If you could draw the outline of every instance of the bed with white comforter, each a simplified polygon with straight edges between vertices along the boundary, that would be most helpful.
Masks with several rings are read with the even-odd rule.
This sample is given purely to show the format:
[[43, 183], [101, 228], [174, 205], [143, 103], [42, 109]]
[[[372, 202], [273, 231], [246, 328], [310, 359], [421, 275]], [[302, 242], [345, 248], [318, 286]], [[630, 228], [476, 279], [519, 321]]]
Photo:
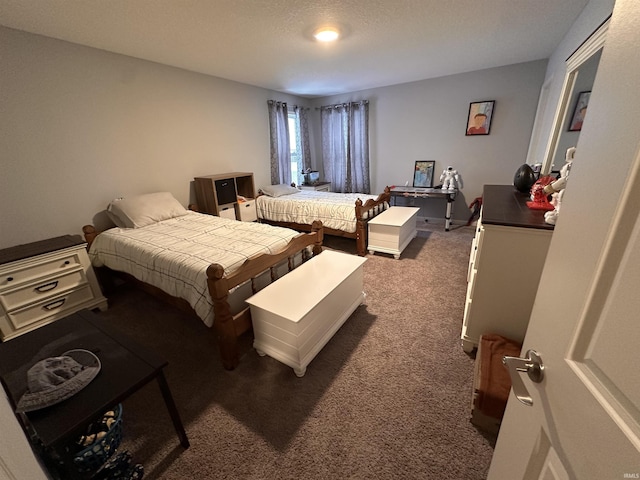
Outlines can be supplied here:
[[256, 202], [258, 218], [282, 222], [291, 222], [303, 224], [310, 224], [315, 220], [321, 220], [324, 227], [351, 233], [355, 233], [357, 221], [355, 211], [356, 200], [360, 199], [363, 203], [370, 199], [375, 201], [378, 195], [372, 195], [352, 193], [340, 193], [306, 190], [299, 190], [295, 193], [276, 197], [264, 195], [258, 197]]
[[231, 274], [248, 259], [266, 253], [272, 254], [283, 249], [299, 233], [294, 230], [250, 222], [242, 222], [194, 212], [185, 211], [184, 215], [157, 222], [140, 228], [113, 228], [103, 232], [92, 242], [89, 253], [93, 265], [97, 267], [105, 266], [113, 270], [128, 273], [143, 282], [159, 288], [170, 295], [185, 299], [207, 326], [213, 326], [213, 305], [207, 287], [207, 269], [213, 262], [222, 265], [227, 275]]
[[292, 228], [303, 231], [308, 231], [313, 222], [317, 220], [321, 221], [325, 234], [343, 236], [356, 239], [358, 255], [365, 255], [366, 246], [367, 228], [366, 222], [374, 217], [389, 207], [390, 193], [388, 188], [379, 195], [374, 195], [358, 193], [340, 193], [298, 189], [287, 185], [272, 185], [261, 189], [263, 194], [256, 198], [257, 215], [260, 221]]
[[252, 328], [250, 309], [245, 300], [265, 285], [290, 271], [305, 260], [322, 252], [323, 226], [317, 221], [309, 234], [300, 234], [294, 230], [258, 223], [244, 222], [188, 211], [168, 192], [158, 192], [113, 200], [105, 212], [115, 227], [99, 231], [92, 225], [86, 225], [82, 228], [89, 247], [89, 255], [94, 266], [105, 271], [124, 272], [150, 288], [145, 289], [165, 299], [170, 295], [172, 305], [183, 306], [214, 330], [224, 368], [231, 370], [239, 364], [240, 355], [237, 338]]

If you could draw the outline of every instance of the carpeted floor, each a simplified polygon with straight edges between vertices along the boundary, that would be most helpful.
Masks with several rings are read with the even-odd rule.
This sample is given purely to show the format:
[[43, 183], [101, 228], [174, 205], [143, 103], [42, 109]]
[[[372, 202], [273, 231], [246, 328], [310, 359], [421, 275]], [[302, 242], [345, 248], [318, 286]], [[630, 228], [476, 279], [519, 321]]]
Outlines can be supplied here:
[[[169, 359], [166, 375], [192, 445], [185, 451], [180, 446], [155, 382], [146, 386], [124, 402], [124, 439], [121, 449], [131, 450], [135, 461], [144, 464], [146, 479], [433, 479], [479, 480], [486, 477], [496, 439], [479, 431], [469, 422], [473, 359], [462, 351], [459, 340], [465, 297], [468, 258], [474, 227], [455, 227], [448, 233], [440, 226], [424, 227], [398, 260], [386, 254], [369, 255], [364, 267], [366, 300], [311, 363], [304, 378], [296, 377], [292, 369], [268, 357], [259, 357], [251, 347], [250, 336], [243, 339], [244, 354], [239, 367], [231, 372], [222, 368], [214, 338], [202, 322], [125, 285], [110, 297], [110, 309], [102, 314], [136, 340]], [[326, 247], [354, 253], [355, 241], [328, 237]]]

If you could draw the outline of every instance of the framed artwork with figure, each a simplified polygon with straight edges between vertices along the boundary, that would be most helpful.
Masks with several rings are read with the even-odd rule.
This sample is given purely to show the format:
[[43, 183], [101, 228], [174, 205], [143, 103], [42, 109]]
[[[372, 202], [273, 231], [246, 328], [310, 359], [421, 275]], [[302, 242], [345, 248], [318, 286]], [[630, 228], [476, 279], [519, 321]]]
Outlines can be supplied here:
[[433, 184], [433, 180], [435, 165], [435, 161], [416, 161], [415, 163], [413, 181], [413, 187], [431, 188]]
[[579, 93], [569, 127], [568, 131], [581, 131], [583, 122], [586, 115], [588, 105], [591, 91], [584, 91]]
[[480, 102], [474, 102], [470, 103], [466, 132], [465, 135], [469, 136], [472, 135], [489, 135], [494, 107], [495, 101], [484, 101]]

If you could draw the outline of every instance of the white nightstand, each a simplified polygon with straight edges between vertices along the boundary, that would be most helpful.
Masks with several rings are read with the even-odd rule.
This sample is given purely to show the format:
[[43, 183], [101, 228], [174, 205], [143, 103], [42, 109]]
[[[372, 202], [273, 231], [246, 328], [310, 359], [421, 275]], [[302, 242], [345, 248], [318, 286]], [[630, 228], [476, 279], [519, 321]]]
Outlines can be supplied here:
[[323, 191], [330, 192], [331, 183], [329, 182], [318, 182], [318, 183], [311, 185], [302, 184], [298, 186], [302, 190], [306, 190]]
[[103, 296], [86, 251], [86, 243], [78, 236], [68, 235], [0, 250], [0, 340], [5, 341], [76, 312], [82, 309], [107, 309], [107, 300]]

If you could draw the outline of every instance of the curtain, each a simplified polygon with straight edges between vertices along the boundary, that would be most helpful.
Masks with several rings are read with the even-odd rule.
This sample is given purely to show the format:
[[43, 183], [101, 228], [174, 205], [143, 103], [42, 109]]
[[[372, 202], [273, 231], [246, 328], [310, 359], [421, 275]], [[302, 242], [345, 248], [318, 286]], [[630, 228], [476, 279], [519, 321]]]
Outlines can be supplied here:
[[278, 184], [290, 184], [291, 180], [291, 158], [289, 138], [288, 115], [287, 103], [269, 100], [268, 105], [270, 133], [270, 153], [271, 183], [275, 185]]
[[370, 193], [369, 145], [368, 126], [368, 101], [362, 101], [321, 107], [321, 121], [322, 151], [325, 180], [332, 182], [332, 191], [347, 193]]
[[311, 168], [311, 155], [309, 138], [308, 117], [308, 108], [299, 107], [294, 105], [293, 110], [296, 116], [296, 121], [298, 126], [296, 138], [297, 151], [299, 152], [299, 158], [298, 172], [303, 172]]

